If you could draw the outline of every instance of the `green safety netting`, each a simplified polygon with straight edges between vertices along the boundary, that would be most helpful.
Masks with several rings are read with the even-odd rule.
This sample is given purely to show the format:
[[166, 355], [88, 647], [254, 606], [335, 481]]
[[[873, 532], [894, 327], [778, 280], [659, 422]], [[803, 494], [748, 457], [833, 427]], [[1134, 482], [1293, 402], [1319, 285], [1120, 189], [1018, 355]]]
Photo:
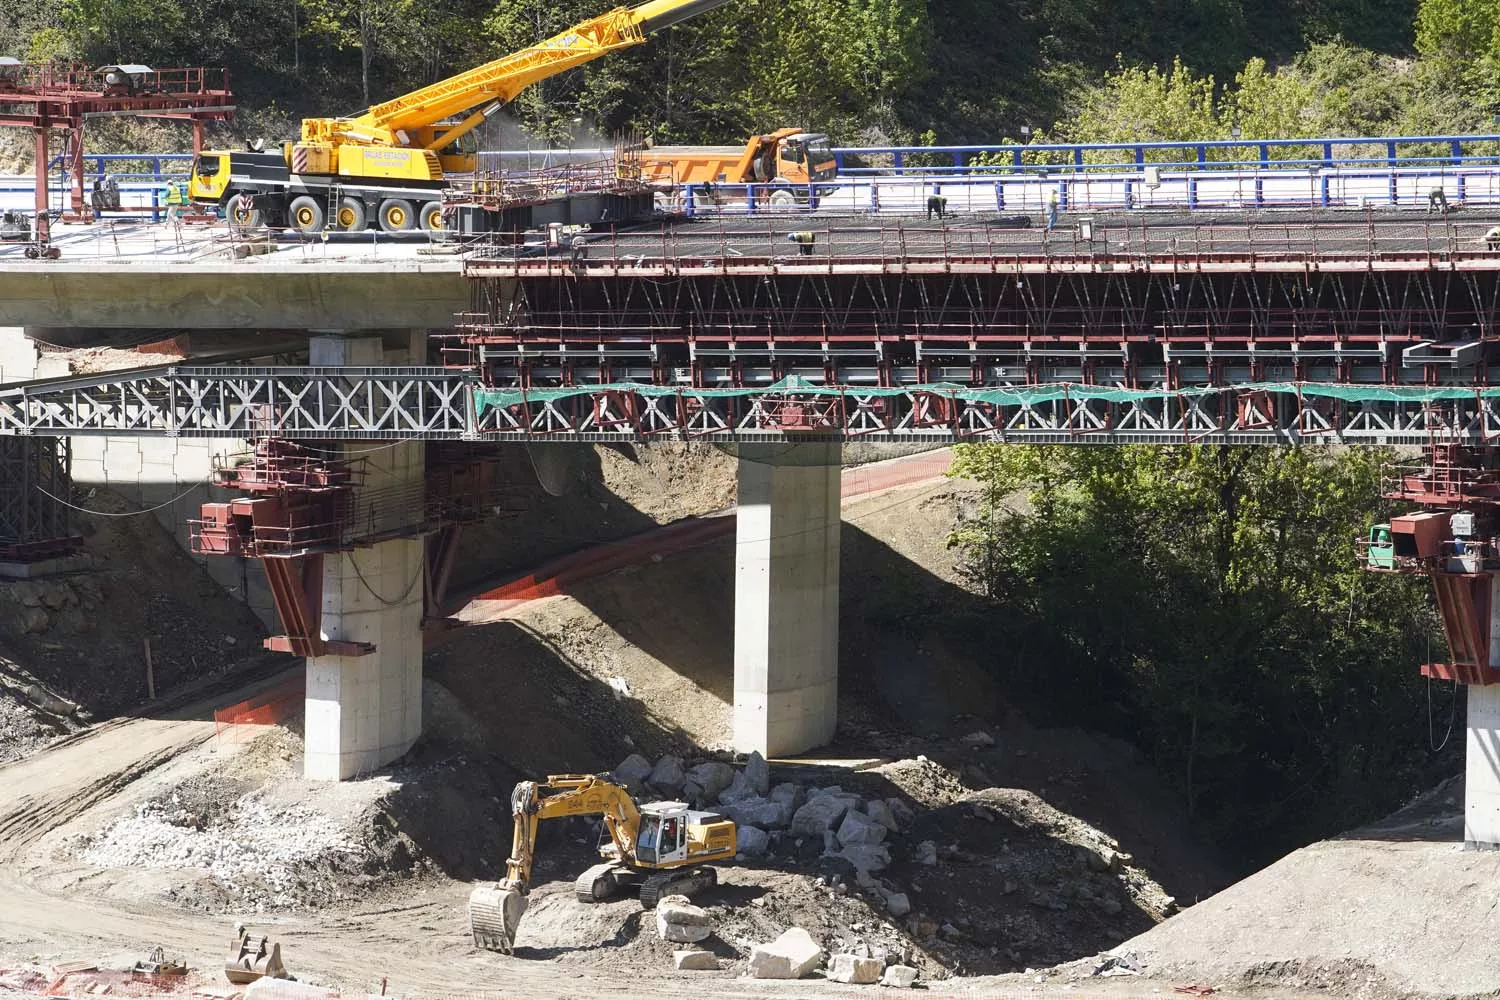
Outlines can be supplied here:
[[886, 397], [918, 392], [936, 394], [956, 400], [1006, 406], [1034, 405], [1062, 400], [1097, 401], [1124, 403], [1163, 398], [1192, 398], [1222, 394], [1260, 392], [1331, 398], [1346, 401], [1419, 402], [1500, 397], [1500, 387], [1399, 387], [1318, 383], [1252, 383], [1221, 387], [1191, 387], [1174, 390], [1117, 388], [1065, 383], [1009, 388], [971, 388], [948, 382], [888, 388], [833, 386], [811, 382], [798, 376], [790, 376], [767, 386], [748, 388], [700, 388], [628, 383], [613, 383], [551, 388], [473, 390], [477, 412], [481, 417], [492, 408], [530, 405], [611, 391], [650, 397], [679, 396], [700, 399], [755, 396], [835, 397], [839, 396]]

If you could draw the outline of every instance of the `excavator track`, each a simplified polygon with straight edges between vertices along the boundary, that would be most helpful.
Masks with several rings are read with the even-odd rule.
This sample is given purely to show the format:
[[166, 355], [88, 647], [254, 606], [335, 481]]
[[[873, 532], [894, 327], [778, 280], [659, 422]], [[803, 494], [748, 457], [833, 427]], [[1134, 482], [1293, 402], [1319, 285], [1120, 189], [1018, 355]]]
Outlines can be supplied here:
[[586, 903], [594, 903], [603, 901], [618, 895], [620, 887], [614, 874], [618, 866], [615, 862], [605, 862], [593, 866], [583, 872], [575, 881], [574, 887], [577, 900]]
[[717, 885], [717, 871], [706, 866], [692, 869], [661, 872], [649, 876], [641, 883], [640, 898], [643, 909], [653, 910], [661, 898], [673, 895], [693, 896]]

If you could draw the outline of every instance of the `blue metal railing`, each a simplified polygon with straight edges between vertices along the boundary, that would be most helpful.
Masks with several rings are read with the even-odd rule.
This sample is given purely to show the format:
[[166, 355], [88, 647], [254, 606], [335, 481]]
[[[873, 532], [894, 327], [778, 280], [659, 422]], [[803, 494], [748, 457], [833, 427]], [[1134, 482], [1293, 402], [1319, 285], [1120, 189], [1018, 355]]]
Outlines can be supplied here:
[[[1345, 137], [1293, 139], [1239, 139], [1169, 142], [937, 146], [840, 147], [833, 150], [842, 174], [883, 173], [924, 173], [941, 174], [1050, 169], [1104, 170], [1146, 166], [1174, 168], [1287, 168], [1416, 165], [1490, 163], [1500, 162], [1500, 134], [1464, 135]], [[942, 162], [908, 166], [911, 156]], [[891, 161], [888, 167], [870, 163], [872, 158]], [[1373, 148], [1381, 152], [1377, 157], [1368, 154]], [[1492, 145], [1489, 151], [1476, 148], [1486, 144]], [[1341, 150], [1353, 155], [1338, 156]]]

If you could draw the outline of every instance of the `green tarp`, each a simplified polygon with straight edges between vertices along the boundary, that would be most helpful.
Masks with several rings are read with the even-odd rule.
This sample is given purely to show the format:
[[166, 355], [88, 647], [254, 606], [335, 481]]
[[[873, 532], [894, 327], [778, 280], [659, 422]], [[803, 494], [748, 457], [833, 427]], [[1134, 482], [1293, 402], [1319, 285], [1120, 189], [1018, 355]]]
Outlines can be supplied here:
[[751, 388], [700, 388], [618, 383], [557, 388], [511, 389], [474, 389], [476, 410], [481, 417], [494, 407], [507, 407], [523, 404], [538, 405], [546, 402], [609, 391], [631, 393], [644, 397], [680, 396], [699, 399], [782, 395], [808, 397], [864, 396], [898, 396], [913, 392], [933, 393], [958, 400], [1004, 406], [1034, 405], [1063, 400], [1085, 400], [1121, 403], [1167, 398], [1190, 398], [1235, 393], [1261, 392], [1331, 398], [1347, 401], [1420, 402], [1498, 397], [1500, 388], [1460, 387], [1402, 387], [1347, 385], [1319, 383], [1255, 383], [1224, 387], [1194, 387], [1175, 390], [1116, 388], [1063, 383], [1012, 388], [973, 388], [944, 383], [888, 388], [827, 386], [791, 376], [767, 386]]

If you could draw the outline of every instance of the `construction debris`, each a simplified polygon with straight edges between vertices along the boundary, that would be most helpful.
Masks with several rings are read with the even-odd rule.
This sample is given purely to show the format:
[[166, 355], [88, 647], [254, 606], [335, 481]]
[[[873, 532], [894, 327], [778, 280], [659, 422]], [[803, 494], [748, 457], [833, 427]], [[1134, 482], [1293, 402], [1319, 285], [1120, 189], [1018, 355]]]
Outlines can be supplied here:
[[712, 918], [706, 910], [692, 904], [686, 896], [674, 895], [661, 898], [655, 910], [658, 934], [662, 940], [677, 943], [698, 943], [713, 934]]
[[882, 986], [901, 988], [912, 988], [918, 976], [918, 971], [910, 966], [900, 965], [894, 965], [886, 968], [880, 982]]
[[710, 952], [701, 950], [682, 950], [674, 952], [675, 969], [686, 971], [715, 971], [719, 969], [719, 963], [717, 957]]
[[848, 954], [839, 954], [832, 957], [829, 966], [827, 977], [832, 982], [851, 984], [873, 984], [880, 980], [883, 970], [883, 962], [878, 959]]
[[807, 931], [794, 926], [772, 942], [755, 946], [749, 960], [749, 973], [756, 979], [800, 979], [815, 970], [822, 960], [823, 951]]
[[225, 974], [229, 981], [237, 985], [251, 984], [262, 978], [291, 979], [282, 962], [279, 943], [272, 943], [267, 935], [253, 938], [243, 924], [237, 924], [225, 968]]

